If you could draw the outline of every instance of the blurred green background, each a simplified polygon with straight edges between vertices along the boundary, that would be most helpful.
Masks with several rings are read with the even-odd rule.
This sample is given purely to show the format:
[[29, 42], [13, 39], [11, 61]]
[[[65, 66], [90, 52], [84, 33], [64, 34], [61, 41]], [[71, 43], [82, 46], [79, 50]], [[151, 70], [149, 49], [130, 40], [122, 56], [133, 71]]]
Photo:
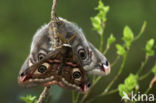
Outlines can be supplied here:
[[[29, 53], [32, 37], [38, 28], [42, 25], [49, 22], [52, 2], [52, 0], [0, 0], [0, 103], [22, 103], [19, 98], [21, 95], [23, 96], [27, 94], [37, 95], [38, 96], [42, 89], [40, 88], [26, 89], [18, 86], [17, 81], [18, 72], [21, 66]], [[129, 53], [128, 59], [125, 70], [113, 87], [114, 89], [117, 85], [117, 83], [123, 83], [124, 78], [127, 77], [130, 72], [135, 73], [144, 59], [144, 47], [147, 40], [151, 38], [156, 38], [156, 5], [156, 0], [103, 0], [105, 5], [110, 5], [110, 10], [108, 14], [108, 19], [106, 27], [105, 36], [104, 41], [112, 32], [117, 38], [117, 42], [121, 43], [120, 39], [122, 35], [123, 27], [128, 24], [132, 29], [135, 35], [139, 33], [142, 24], [145, 19], [148, 23], [147, 28], [144, 34], [138, 41], [134, 43]], [[83, 30], [88, 40], [92, 42], [97, 48], [100, 41], [99, 37], [96, 32], [92, 30], [92, 26], [91, 24], [90, 17], [95, 16], [97, 12], [93, 9], [98, 5], [98, 0], [58, 0], [57, 13], [58, 16], [65, 18], [78, 24]], [[99, 82], [91, 96], [95, 96], [98, 92], [102, 91], [116, 73], [116, 72], [120, 65], [116, 65], [112, 70], [109, 76], [105, 77]], [[59, 103], [63, 101], [63, 103], [71, 103], [71, 90], [64, 90], [58, 101], [54, 93], [59, 96], [62, 90], [58, 87], [54, 87], [57, 88], [52, 91], [53, 95], [57, 101]], [[111, 103], [116, 102], [120, 103], [120, 97], [117, 92], [116, 94], [111, 95], [99, 98], [96, 101], [96, 103], [100, 103], [107, 102]], [[113, 61], [116, 55], [116, 50], [114, 45], [107, 54], [107, 58], [108, 58], [110, 62]], [[141, 92], [144, 92], [153, 76], [151, 75], [141, 83]], [[153, 65], [156, 60], [156, 56], [151, 58], [144, 70], [145, 74]], [[156, 95], [156, 87], [150, 91]]]

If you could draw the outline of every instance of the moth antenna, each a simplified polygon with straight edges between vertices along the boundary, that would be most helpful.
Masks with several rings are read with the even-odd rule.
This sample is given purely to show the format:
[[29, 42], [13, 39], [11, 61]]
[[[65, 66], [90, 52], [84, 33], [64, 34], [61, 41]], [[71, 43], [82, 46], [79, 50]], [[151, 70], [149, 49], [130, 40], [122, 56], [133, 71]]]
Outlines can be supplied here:
[[60, 39], [63, 44], [67, 44], [67, 41], [63, 35], [59, 34], [57, 35], [59, 39]]
[[71, 35], [73, 36], [69, 38], [68, 43], [70, 43], [70, 41], [74, 39], [76, 37], [75, 33], [74, 35]]

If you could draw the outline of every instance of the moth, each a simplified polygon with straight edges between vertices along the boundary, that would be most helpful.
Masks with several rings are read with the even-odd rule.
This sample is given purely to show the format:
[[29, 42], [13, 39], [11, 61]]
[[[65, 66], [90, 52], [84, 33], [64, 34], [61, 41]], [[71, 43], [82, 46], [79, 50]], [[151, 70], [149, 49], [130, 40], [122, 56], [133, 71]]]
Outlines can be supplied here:
[[[109, 74], [111, 69], [110, 68], [110, 64], [104, 55], [91, 44], [86, 38], [81, 28], [80, 29], [77, 25], [62, 18], [59, 18], [60, 22], [59, 26], [58, 24], [58, 29], [59, 33], [63, 35], [65, 38], [67, 40], [73, 36], [74, 35], [76, 36], [68, 43], [70, 44], [72, 48], [74, 53], [80, 58], [80, 62], [81, 62], [84, 69], [88, 74], [103, 75], [101, 76]], [[47, 24], [43, 26], [35, 33], [35, 34], [33, 38], [31, 46], [30, 53], [25, 62], [27, 62], [26, 65], [21, 68], [21, 71], [25, 71], [28, 67], [38, 62], [42, 59], [49, 53], [53, 50], [52, 43], [53, 40], [50, 39], [49, 34], [49, 25], [51, 24]]]
[[[21, 70], [18, 77], [18, 83], [23, 86], [26, 87], [30, 87], [42, 85], [40, 86], [50, 86], [56, 84], [57, 84], [62, 87], [72, 88], [77, 90], [81, 92], [87, 92], [91, 84], [84, 69], [83, 68], [79, 58], [73, 51], [70, 45], [66, 44], [63, 45], [59, 47], [55, 49], [57, 50], [52, 51], [43, 58], [45, 59], [43, 59], [31, 66], [24, 70], [25, 71]], [[25, 62], [23, 66], [27, 65], [28, 62]], [[28, 58], [27, 60], [29, 60]]]

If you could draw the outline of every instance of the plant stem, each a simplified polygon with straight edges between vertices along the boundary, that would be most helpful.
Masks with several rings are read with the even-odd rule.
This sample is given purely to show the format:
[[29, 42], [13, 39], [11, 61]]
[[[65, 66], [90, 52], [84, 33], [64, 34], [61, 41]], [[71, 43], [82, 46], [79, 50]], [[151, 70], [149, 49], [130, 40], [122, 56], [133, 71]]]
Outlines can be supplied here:
[[103, 51], [103, 47], [104, 41], [104, 37], [105, 25], [106, 27], [104, 20], [101, 24], [101, 25], [103, 29], [103, 30], [100, 34], [100, 45], [99, 49], [102, 53]]
[[146, 28], [147, 24], [147, 22], [145, 20], [144, 22], [139, 33], [134, 39], [134, 41], [138, 40], [144, 32]]
[[109, 95], [117, 92], [118, 90], [118, 88], [111, 90], [106, 93], [106, 91], [104, 95], [102, 92], [99, 96], [100, 97], [105, 95]]
[[119, 54], [111, 64], [111, 68], [112, 67], [117, 63], [120, 58]]
[[61, 43], [59, 43], [61, 42], [57, 40], [59, 40], [58, 36], [59, 32], [58, 34], [58, 29], [57, 25], [58, 27], [57, 21], [58, 23], [58, 20], [56, 16], [56, 12], [57, 0], [53, 0], [53, 3], [51, 11], [51, 22], [49, 24], [49, 36], [52, 42], [52, 48], [54, 49], [58, 47], [58, 45], [59, 47]]
[[152, 72], [151, 69], [149, 72], [143, 75], [138, 79], [141, 80], [142, 80], [149, 76]]
[[149, 86], [145, 92], [145, 94], [148, 94], [151, 89]]
[[99, 49], [102, 53], [103, 47], [103, 42], [104, 44], [103, 40], [104, 41], [103, 37], [103, 33], [99, 34], [101, 35], [100, 38], [100, 45]]
[[72, 91], [72, 103], [75, 103], [75, 93], [76, 92]]
[[138, 71], [137, 74], [137, 75], [141, 75], [140, 74], [144, 68], [145, 64], [146, 65], [149, 58], [148, 56], [145, 56], [145, 60], [141, 65], [141, 66]]
[[76, 100], [75, 98], [75, 103], [79, 103], [78, 102], [80, 96], [80, 93], [77, 93]]
[[37, 103], [43, 103], [45, 99], [48, 94], [48, 92], [50, 88], [50, 86], [48, 87], [44, 87], [44, 89], [40, 95], [39, 99], [38, 99]]
[[151, 80], [149, 88], [150, 87], [151, 89], [156, 81], [156, 76]]
[[[99, 97], [104, 96], [104, 95], [100, 95], [102, 94], [98, 95], [94, 97], [87, 101], [87, 103], [91, 103], [92, 102]], [[110, 95], [119, 91], [118, 90], [117, 88], [112, 90], [111, 90], [105, 94], [106, 95]]]
[[108, 51], [110, 48], [110, 46], [107, 42], [106, 48], [103, 53], [104, 56]]

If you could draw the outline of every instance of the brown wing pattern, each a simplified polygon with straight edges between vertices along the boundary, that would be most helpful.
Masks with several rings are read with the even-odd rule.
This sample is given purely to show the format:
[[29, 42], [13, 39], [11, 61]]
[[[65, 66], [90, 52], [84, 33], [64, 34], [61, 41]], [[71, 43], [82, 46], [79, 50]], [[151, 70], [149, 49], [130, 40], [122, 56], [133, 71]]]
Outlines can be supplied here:
[[44, 86], [48, 86], [56, 84], [60, 85], [62, 87], [72, 88], [78, 90], [82, 92], [86, 92], [88, 89], [90, 85], [90, 83], [88, 80], [87, 75], [82, 66], [78, 57], [78, 56], [75, 55], [71, 47], [62, 45], [64, 46], [61, 46], [54, 51], [50, 52], [46, 57], [37, 63], [25, 69], [20, 69], [23, 71], [20, 71], [18, 78], [18, 83], [23, 86], [27, 87], [31, 87], [40, 85]]

